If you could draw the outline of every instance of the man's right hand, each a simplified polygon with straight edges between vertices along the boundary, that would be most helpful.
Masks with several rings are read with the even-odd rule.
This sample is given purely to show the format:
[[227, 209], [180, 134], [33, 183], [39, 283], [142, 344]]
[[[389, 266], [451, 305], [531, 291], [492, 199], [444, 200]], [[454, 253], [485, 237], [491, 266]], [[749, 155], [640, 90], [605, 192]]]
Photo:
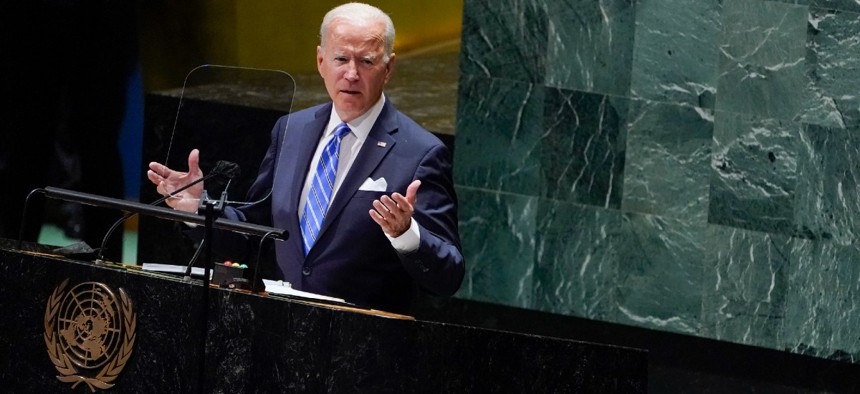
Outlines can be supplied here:
[[[147, 174], [148, 179], [156, 186], [156, 190], [160, 195], [165, 196], [176, 190], [181, 188], [204, 176], [199, 166], [199, 151], [195, 149], [190, 152], [188, 159], [188, 172], [181, 172], [173, 170], [157, 162], [150, 162]], [[199, 200], [204, 188], [203, 181], [167, 199], [166, 202], [169, 206], [177, 210], [188, 212], [195, 212], [198, 210]]]

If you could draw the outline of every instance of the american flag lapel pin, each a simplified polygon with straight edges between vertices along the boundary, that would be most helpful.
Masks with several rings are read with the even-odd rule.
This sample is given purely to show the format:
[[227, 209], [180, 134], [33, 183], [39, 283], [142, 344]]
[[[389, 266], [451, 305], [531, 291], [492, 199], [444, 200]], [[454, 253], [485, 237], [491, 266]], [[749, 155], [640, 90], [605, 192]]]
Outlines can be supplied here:
[[377, 144], [378, 147], [383, 147], [383, 148], [387, 146], [387, 143], [383, 141], [378, 141]]

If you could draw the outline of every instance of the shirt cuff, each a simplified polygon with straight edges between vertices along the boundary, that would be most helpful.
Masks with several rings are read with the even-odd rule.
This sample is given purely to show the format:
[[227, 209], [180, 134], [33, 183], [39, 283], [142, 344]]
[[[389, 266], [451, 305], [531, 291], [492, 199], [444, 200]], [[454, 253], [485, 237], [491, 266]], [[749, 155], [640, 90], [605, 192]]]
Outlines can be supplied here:
[[410, 226], [404, 233], [397, 237], [392, 237], [387, 234], [385, 234], [393, 246], [399, 253], [404, 254], [410, 253], [418, 250], [420, 243], [420, 234], [419, 227], [416, 220], [412, 218]]
[[[192, 228], [192, 229], [197, 227], [198, 225], [199, 224], [188, 222], [183, 222], [187, 227]], [[199, 210], [194, 212], [195, 215], [198, 215]]]

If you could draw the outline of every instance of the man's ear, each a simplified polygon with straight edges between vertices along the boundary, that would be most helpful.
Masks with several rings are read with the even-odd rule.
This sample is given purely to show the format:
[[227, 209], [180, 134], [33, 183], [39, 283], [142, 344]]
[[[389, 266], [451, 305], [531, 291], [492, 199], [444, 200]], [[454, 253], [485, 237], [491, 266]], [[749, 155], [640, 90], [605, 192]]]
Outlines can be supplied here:
[[323, 75], [322, 68], [322, 64], [324, 60], [323, 55], [323, 51], [321, 47], [322, 46], [317, 46], [316, 50], [317, 56], [317, 64], [318, 72], [319, 72], [322, 77]]
[[393, 74], [396, 60], [396, 54], [392, 52], [389, 57], [389, 60], [387, 64], [386, 62], [386, 72], [385, 83], [388, 83]]

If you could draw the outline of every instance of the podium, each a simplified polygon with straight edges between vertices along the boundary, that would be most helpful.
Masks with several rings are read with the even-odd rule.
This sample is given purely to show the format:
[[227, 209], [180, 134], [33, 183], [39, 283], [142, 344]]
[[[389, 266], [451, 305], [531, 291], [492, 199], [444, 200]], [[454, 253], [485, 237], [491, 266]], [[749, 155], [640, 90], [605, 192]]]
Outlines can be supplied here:
[[[63, 316], [59, 295], [83, 283], [86, 288], [102, 286], [124, 296], [125, 335], [118, 338], [126, 359], [103, 364], [113, 368], [98, 366], [89, 370], [74, 365], [78, 375], [109, 377], [110, 392], [152, 393], [157, 392], [224, 392], [245, 393], [268, 392], [370, 392], [374, 393], [441, 392], [646, 392], [647, 352], [640, 350], [415, 320], [407, 316], [211, 287], [206, 306], [202, 282], [140, 271], [137, 267], [97, 265], [34, 251], [13, 250], [10, 243], [0, 247], [0, 269], [4, 282], [0, 289], [0, 347], [2, 358], [0, 385], [8, 392], [67, 392], [102, 391], [100, 387], [81, 389], [95, 381], [72, 383], [59, 380], [73, 375], [61, 373], [53, 360], [62, 359], [61, 339], [76, 325], [95, 324], [85, 319]], [[71, 296], [68, 310], [89, 308], [84, 296]], [[114, 333], [106, 328], [99, 331], [106, 338]], [[96, 349], [93, 354], [102, 356], [108, 352]], [[199, 340], [206, 337], [205, 352]]]

